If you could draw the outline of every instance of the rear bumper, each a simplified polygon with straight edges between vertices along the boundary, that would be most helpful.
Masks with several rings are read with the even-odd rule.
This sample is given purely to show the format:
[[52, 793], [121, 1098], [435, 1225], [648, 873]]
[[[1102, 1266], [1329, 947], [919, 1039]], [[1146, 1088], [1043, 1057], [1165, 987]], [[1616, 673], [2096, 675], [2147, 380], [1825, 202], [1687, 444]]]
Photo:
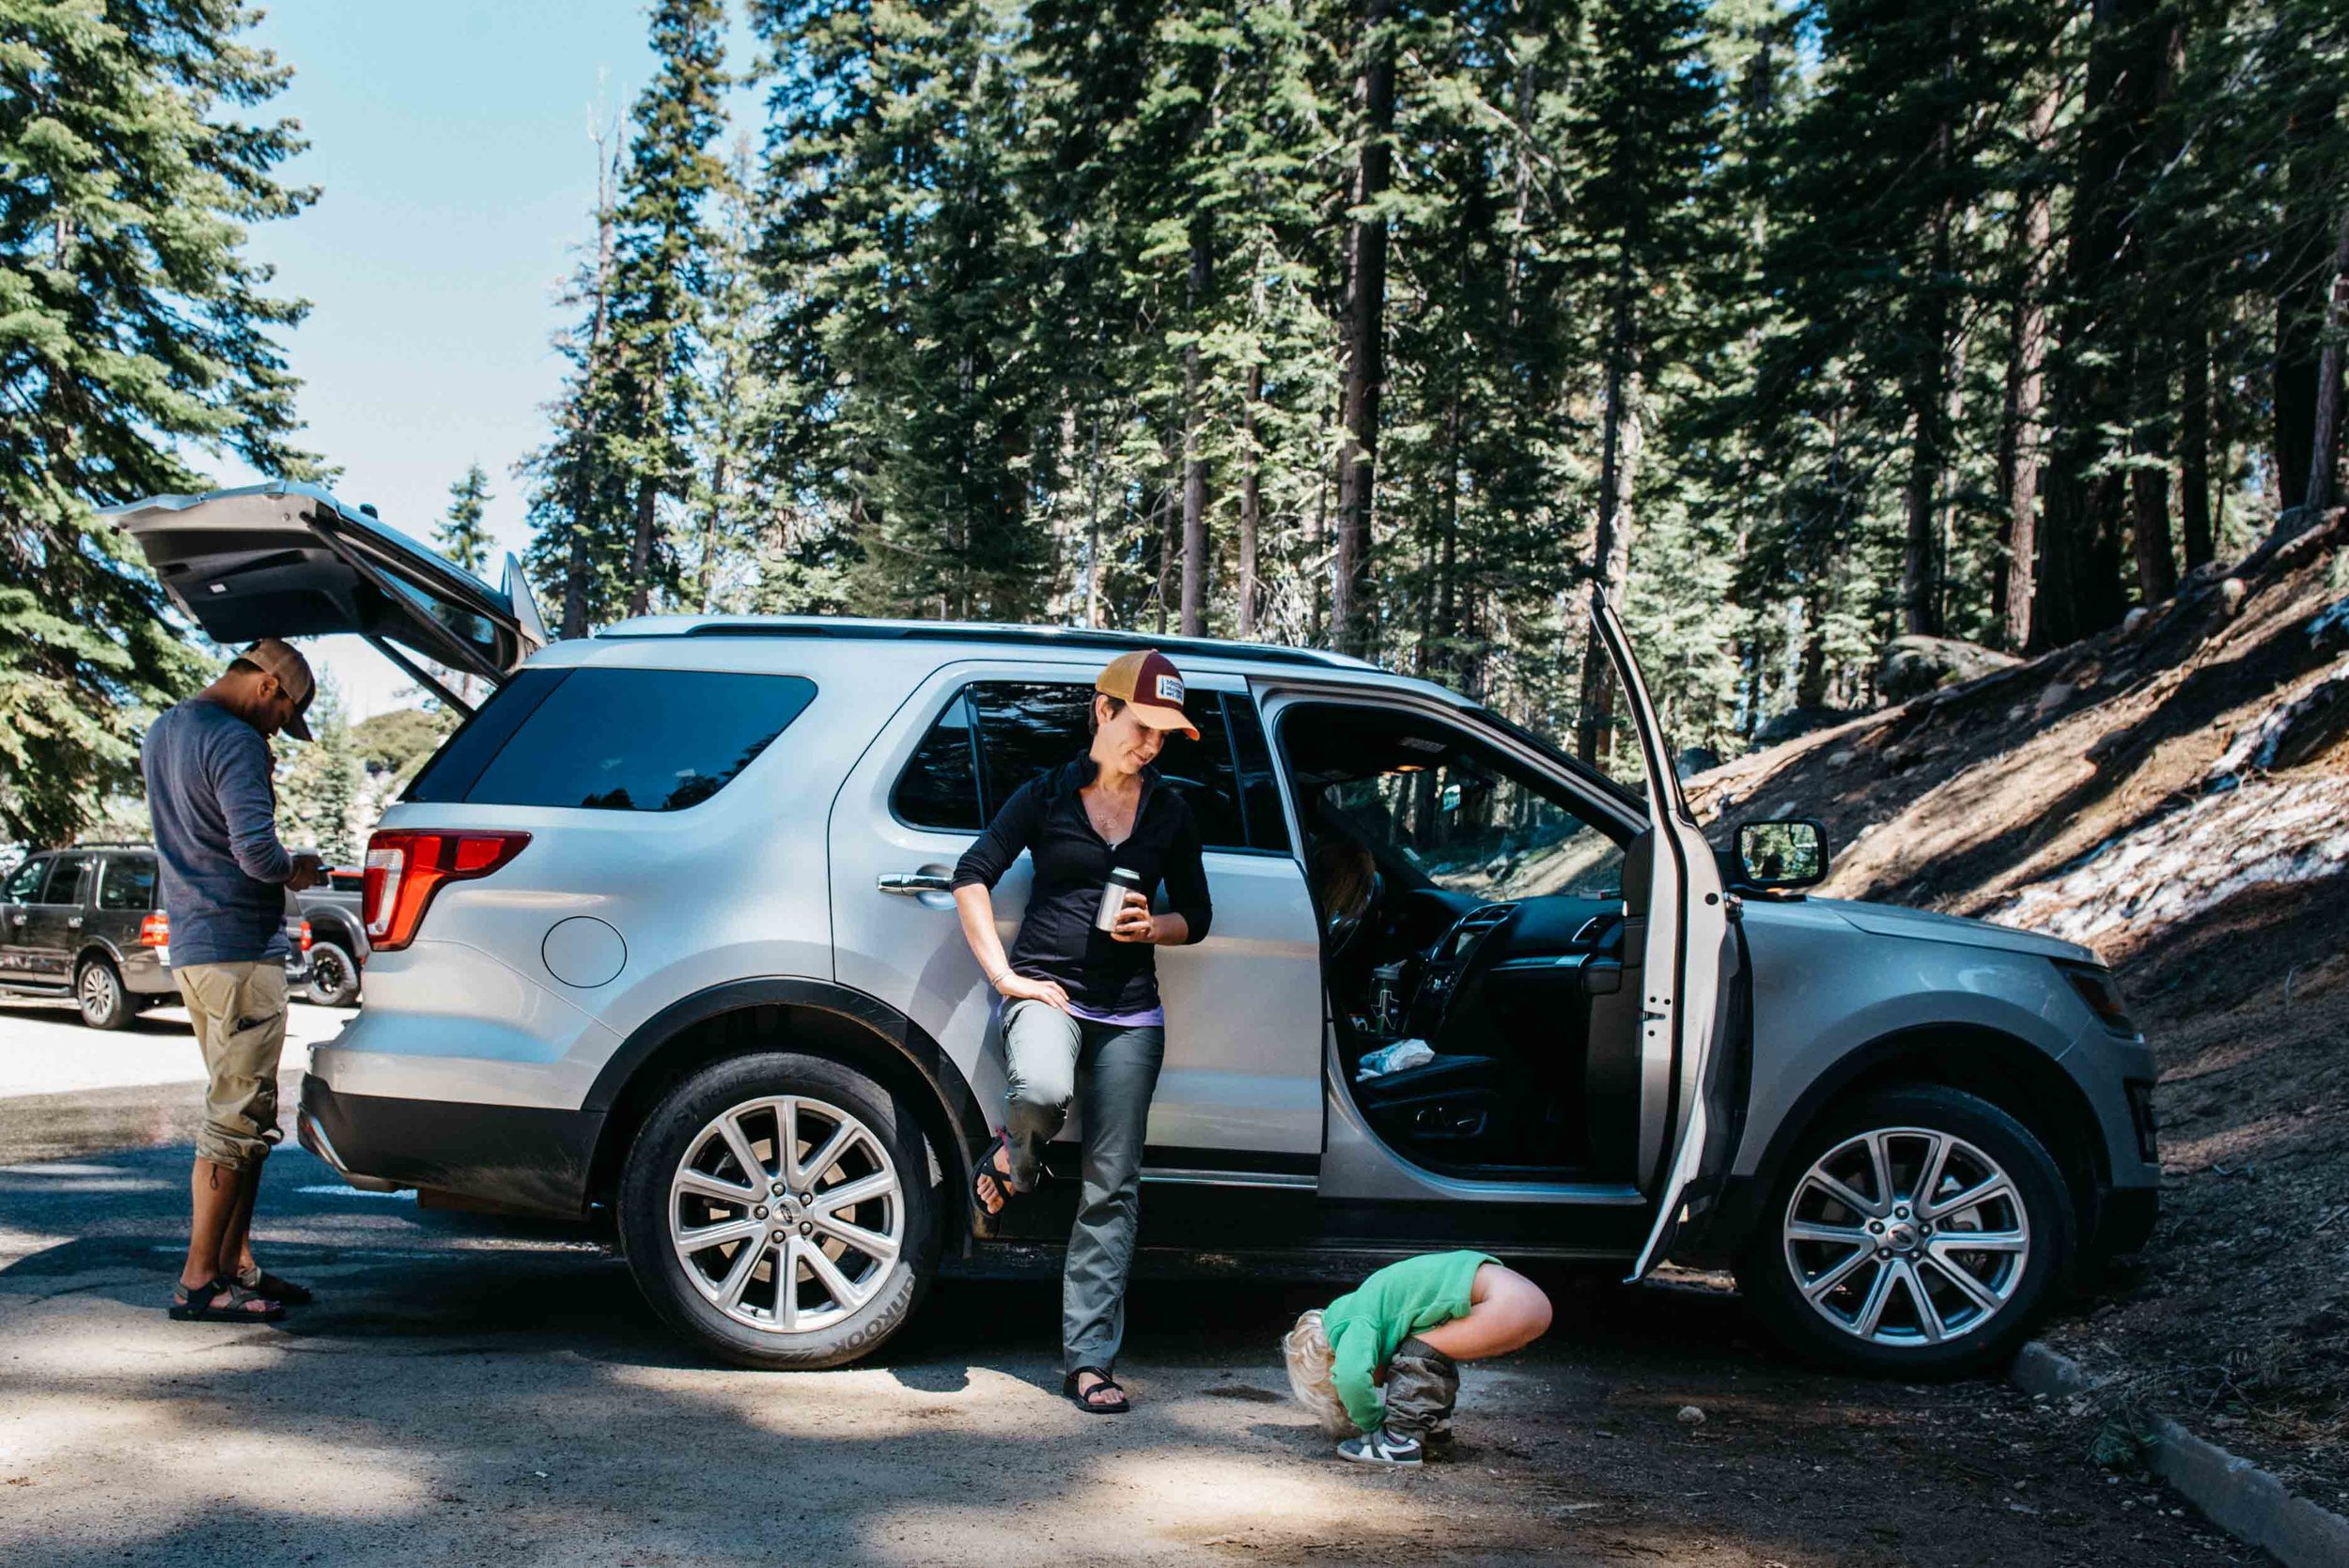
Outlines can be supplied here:
[[412, 1188], [467, 1197], [491, 1205], [573, 1219], [586, 1211], [588, 1173], [602, 1119], [601, 1113], [336, 1094], [322, 1079], [305, 1073], [301, 1081], [297, 1133], [300, 1142], [353, 1186], [369, 1191]]

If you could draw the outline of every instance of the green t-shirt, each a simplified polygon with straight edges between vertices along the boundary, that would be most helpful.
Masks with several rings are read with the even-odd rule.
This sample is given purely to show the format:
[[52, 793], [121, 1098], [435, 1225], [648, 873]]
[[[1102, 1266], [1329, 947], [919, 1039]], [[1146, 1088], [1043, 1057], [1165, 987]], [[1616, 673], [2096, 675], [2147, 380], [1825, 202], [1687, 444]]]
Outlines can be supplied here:
[[1472, 1283], [1478, 1266], [1499, 1261], [1477, 1251], [1453, 1251], [1418, 1256], [1382, 1268], [1323, 1311], [1323, 1327], [1334, 1355], [1332, 1381], [1350, 1419], [1364, 1432], [1376, 1431], [1383, 1422], [1383, 1399], [1373, 1381], [1373, 1372], [1388, 1363], [1404, 1339], [1469, 1314]]

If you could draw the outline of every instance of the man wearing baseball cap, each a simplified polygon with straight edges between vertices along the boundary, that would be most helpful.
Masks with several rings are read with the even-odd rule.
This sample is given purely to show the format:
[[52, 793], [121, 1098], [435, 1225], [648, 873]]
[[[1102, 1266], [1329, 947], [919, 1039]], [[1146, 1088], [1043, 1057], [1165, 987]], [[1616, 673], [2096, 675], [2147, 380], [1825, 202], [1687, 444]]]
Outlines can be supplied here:
[[157, 718], [141, 751], [174, 973], [204, 1057], [209, 1080], [192, 1179], [193, 1234], [168, 1315], [179, 1320], [273, 1321], [311, 1293], [260, 1270], [251, 1252], [249, 1230], [262, 1163], [281, 1134], [276, 1122], [278, 1068], [286, 1030], [286, 894], [314, 886], [321, 873], [318, 855], [289, 853], [277, 837], [270, 736], [311, 739], [304, 715], [316, 694], [316, 681], [303, 656], [281, 640], [267, 637], [246, 648], [211, 685]]

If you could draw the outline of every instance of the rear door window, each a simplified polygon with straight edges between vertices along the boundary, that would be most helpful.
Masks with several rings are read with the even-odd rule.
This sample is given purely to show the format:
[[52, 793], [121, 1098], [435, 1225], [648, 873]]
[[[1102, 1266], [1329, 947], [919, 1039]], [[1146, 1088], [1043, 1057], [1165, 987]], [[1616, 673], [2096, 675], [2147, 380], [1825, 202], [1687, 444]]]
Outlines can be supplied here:
[[[1034, 681], [976, 682], [957, 692], [924, 737], [894, 788], [894, 803], [899, 818], [913, 827], [976, 833], [1021, 784], [1081, 755], [1089, 744], [1087, 714], [1094, 690], [1087, 684]], [[1179, 736], [1169, 738], [1156, 764], [1163, 784], [1177, 790], [1191, 807], [1206, 847], [1213, 849], [1287, 848], [1286, 829], [1271, 794], [1265, 831], [1259, 835], [1242, 803], [1243, 783], [1224, 709], [1227, 700], [1254, 722], [1252, 703], [1192, 688], [1188, 706], [1202, 733], [1198, 742]], [[1260, 768], [1269, 784], [1269, 758], [1265, 754]], [[1254, 732], [1258, 753], [1264, 753], [1260, 726]]]
[[87, 857], [60, 857], [53, 862], [39, 901], [46, 905], [79, 906], [86, 894], [86, 878], [91, 863]]
[[815, 683], [801, 676], [656, 669], [591, 667], [522, 671], [480, 709], [419, 775], [404, 799], [418, 801], [664, 812], [687, 809], [709, 799], [739, 774], [799, 716], [815, 695]]
[[157, 868], [155, 860], [141, 858], [109, 858], [102, 870], [98, 904], [102, 910], [145, 912], [153, 908]]

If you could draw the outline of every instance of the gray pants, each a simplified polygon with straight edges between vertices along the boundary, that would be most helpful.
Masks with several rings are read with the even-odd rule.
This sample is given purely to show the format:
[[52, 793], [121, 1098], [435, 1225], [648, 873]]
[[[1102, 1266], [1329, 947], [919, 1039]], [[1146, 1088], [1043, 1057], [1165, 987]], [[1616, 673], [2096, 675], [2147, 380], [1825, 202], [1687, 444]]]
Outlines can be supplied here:
[[1081, 1196], [1066, 1256], [1064, 1281], [1064, 1368], [1112, 1367], [1122, 1343], [1126, 1284], [1138, 1224], [1140, 1174], [1150, 1103], [1163, 1057], [1165, 1032], [1161, 1027], [1125, 1028], [1079, 1018], [1047, 1003], [1019, 999], [1003, 1014], [1013, 1187], [1024, 1190], [1034, 1186], [1044, 1147], [1062, 1129], [1072, 1103], [1080, 1110], [1083, 1127]]
[[1460, 1382], [1455, 1360], [1414, 1335], [1402, 1342], [1389, 1364], [1385, 1391], [1385, 1429], [1395, 1436], [1440, 1445], [1450, 1438], [1450, 1425]]

